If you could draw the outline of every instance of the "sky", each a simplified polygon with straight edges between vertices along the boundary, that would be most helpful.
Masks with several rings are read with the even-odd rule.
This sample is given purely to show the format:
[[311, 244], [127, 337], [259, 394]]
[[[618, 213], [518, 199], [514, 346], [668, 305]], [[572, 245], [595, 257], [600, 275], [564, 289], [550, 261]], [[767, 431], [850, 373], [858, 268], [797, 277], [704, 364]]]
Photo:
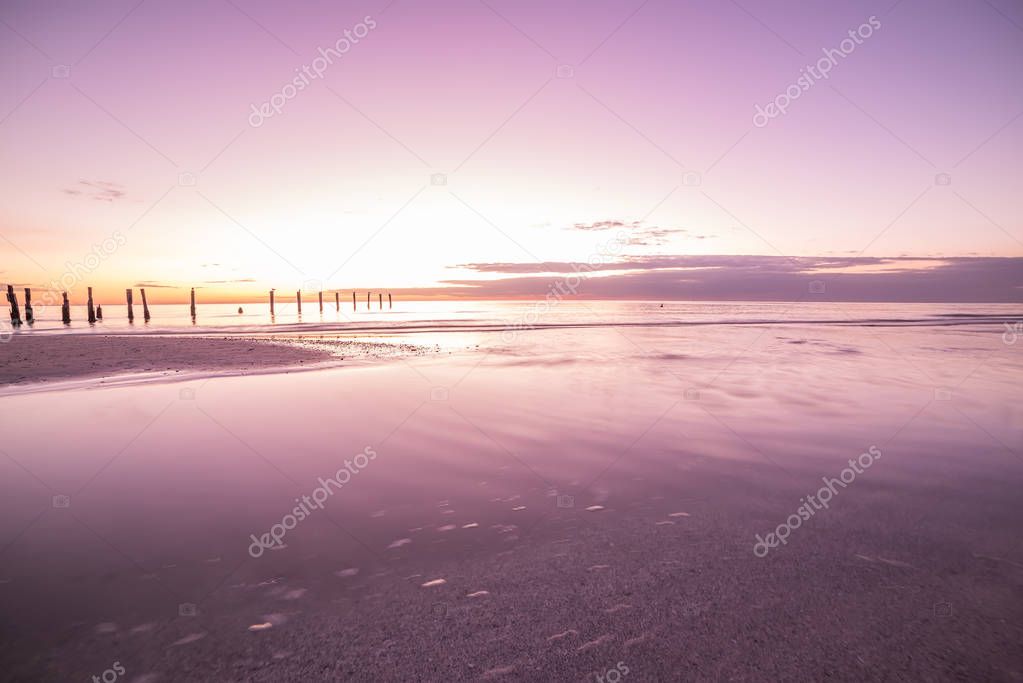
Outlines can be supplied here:
[[7, 171], [0, 189], [0, 282], [43, 289], [69, 289], [75, 301], [92, 285], [106, 299], [143, 285], [154, 302], [184, 302], [191, 287], [202, 288], [204, 300], [236, 301], [266, 298], [266, 290], [381, 290], [426, 297], [534, 297], [587, 263], [585, 295], [597, 298], [795, 299], [814, 281], [849, 300], [1023, 301], [1023, 5], [1007, 0], [900, 0], [843, 2], [630, 0], [571, 2], [472, 0], [283, 3], [251, 0], [52, 2], [25, 0], [0, 4], [0, 161]]

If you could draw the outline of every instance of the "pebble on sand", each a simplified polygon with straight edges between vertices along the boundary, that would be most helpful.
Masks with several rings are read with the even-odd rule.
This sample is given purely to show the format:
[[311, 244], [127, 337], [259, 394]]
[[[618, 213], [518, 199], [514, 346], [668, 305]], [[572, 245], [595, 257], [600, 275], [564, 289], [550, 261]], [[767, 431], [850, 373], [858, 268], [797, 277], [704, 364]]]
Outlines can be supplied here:
[[420, 585], [422, 588], [440, 586], [446, 584], [446, 579], [440, 578], [436, 579], [430, 580]]
[[481, 591], [476, 591], [468, 594], [467, 597], [470, 598], [475, 598], [489, 596], [489, 591], [483, 590], [479, 590]]
[[604, 506], [600, 505], [591, 505], [586, 508], [585, 507], [586, 511], [601, 511], [605, 509]]
[[272, 628], [273, 625], [269, 622], [265, 622], [257, 624], [253, 624], [248, 627], [248, 631], [252, 632], [256, 632], [266, 630]]
[[478, 528], [479, 524], [475, 522], [471, 522], [466, 524], [462, 526], [463, 529]]
[[686, 512], [677, 512], [669, 514], [669, 517], [690, 517], [690, 514]]

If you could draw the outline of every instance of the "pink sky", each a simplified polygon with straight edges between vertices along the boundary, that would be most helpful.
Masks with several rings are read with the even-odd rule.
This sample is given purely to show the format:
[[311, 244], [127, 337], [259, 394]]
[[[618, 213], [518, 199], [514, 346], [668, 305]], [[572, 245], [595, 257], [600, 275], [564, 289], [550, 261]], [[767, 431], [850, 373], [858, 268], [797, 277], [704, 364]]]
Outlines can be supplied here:
[[[723, 255], [883, 257], [1023, 256], [1023, 192], [1023, 8], [1012, 2], [694, 2], [523, 2], [470, 0], [432, 3], [249, 2], [25, 2], [5, 3], [0, 14], [0, 155], [7, 171], [0, 197], [0, 281], [39, 287], [57, 281], [109, 237], [119, 242], [74, 277], [73, 295], [90, 283], [105, 295], [147, 281], [159, 300], [182, 300], [190, 286], [203, 286], [212, 298], [261, 297], [267, 288], [435, 289], [450, 280], [499, 279], [507, 274], [465, 264], [587, 262], [618, 232], [574, 227], [619, 220], [630, 237], [620, 258]], [[753, 126], [753, 116], [872, 15], [880, 26], [764, 126]], [[347, 34], [364, 35], [256, 128], [249, 115]], [[671, 298], [662, 280], [648, 295]]]

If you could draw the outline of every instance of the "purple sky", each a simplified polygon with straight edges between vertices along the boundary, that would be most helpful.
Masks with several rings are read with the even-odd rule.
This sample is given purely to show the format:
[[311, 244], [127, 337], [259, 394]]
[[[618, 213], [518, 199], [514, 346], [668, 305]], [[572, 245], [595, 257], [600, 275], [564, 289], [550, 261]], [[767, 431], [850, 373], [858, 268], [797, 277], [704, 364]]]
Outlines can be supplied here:
[[[141, 281], [161, 285], [156, 300], [181, 300], [192, 285], [223, 299], [262, 297], [268, 287], [391, 289], [429, 294], [530, 296], [540, 283], [523, 283], [523, 272], [484, 264], [580, 263], [600, 257], [604, 276], [587, 280], [593, 296], [633, 298], [770, 298], [815, 278], [846, 285], [849, 299], [1019, 301], [1023, 248], [1023, 5], [1005, 0], [846, 2], [530, 2], [499, 0], [281, 3], [243, 0], [48, 2], [25, 1], [0, 6], [0, 156], [7, 170], [0, 196], [0, 280], [42, 288], [63, 280], [75, 297], [86, 284], [112, 294]], [[828, 259], [854, 256], [924, 258], [838, 267]], [[753, 258], [782, 256], [818, 258], [814, 274], [779, 266], [810, 263]], [[827, 78], [813, 71], [828, 50], [834, 56]], [[693, 272], [693, 257], [716, 256], [713, 265]], [[564, 272], [533, 272], [528, 277], [552, 280]], [[619, 232], [624, 234], [612, 258], [605, 253]], [[327, 63], [319, 50], [339, 49]]]

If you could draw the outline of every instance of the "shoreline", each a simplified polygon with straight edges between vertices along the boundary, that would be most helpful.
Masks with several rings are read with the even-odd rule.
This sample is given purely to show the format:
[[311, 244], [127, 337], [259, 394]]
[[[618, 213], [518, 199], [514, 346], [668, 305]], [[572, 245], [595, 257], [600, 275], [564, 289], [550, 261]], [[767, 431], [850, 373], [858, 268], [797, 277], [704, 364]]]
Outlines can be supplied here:
[[200, 373], [232, 375], [335, 366], [345, 361], [355, 361], [421, 352], [422, 348], [410, 344], [369, 342], [327, 337], [312, 339], [176, 335], [163, 336], [103, 334], [99, 335], [66, 335], [16, 336], [0, 345], [0, 389], [46, 389], [77, 380], [120, 377], [191, 378]]

